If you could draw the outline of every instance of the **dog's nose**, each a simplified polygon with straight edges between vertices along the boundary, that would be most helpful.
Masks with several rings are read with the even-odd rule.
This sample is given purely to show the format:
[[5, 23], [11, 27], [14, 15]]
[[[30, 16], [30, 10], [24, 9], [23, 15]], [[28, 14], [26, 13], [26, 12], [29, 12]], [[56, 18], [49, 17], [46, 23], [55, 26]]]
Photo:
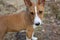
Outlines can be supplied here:
[[35, 23], [36, 26], [39, 26], [41, 24], [39, 23]]

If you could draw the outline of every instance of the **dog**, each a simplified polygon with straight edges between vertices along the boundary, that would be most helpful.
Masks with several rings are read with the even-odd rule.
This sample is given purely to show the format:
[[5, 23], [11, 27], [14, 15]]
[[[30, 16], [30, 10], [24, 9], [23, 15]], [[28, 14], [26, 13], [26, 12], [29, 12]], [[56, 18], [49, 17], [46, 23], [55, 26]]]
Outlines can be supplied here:
[[25, 40], [37, 40], [37, 37], [32, 36], [34, 35], [34, 29], [42, 24], [43, 14], [44, 16], [44, 10], [45, 0], [38, 0], [37, 3], [33, 4], [35, 3], [33, 3], [29, 0], [24, 0], [25, 6], [26, 4], [27, 10], [25, 11], [23, 11], [17, 14], [7, 15], [0, 16], [0, 40], [3, 40], [4, 35], [8, 32], [18, 32], [22, 30], [26, 30], [26, 34], [27, 38], [26, 36], [27, 39]]

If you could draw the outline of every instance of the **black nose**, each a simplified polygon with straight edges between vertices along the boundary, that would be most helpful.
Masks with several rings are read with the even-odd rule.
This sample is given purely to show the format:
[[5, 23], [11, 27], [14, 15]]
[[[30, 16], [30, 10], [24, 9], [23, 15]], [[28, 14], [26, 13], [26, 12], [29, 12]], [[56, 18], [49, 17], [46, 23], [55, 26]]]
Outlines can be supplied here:
[[41, 24], [39, 23], [34, 24], [37, 26], [38, 26]]

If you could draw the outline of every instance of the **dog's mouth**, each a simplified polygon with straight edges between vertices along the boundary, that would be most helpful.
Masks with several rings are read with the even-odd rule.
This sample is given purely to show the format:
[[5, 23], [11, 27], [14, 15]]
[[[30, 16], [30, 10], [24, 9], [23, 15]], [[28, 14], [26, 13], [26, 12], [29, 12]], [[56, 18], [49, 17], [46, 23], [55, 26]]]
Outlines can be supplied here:
[[38, 25], [38, 26], [34, 24], [33, 27], [34, 29], [38, 27], [41, 27], [41, 25]]
[[42, 27], [43, 23], [42, 21], [42, 24], [38, 23], [34, 23], [33, 26], [34, 29], [38, 27]]
[[43, 24], [42, 20], [41, 22], [34, 23], [34, 25], [38, 27], [39, 26], [43, 25]]

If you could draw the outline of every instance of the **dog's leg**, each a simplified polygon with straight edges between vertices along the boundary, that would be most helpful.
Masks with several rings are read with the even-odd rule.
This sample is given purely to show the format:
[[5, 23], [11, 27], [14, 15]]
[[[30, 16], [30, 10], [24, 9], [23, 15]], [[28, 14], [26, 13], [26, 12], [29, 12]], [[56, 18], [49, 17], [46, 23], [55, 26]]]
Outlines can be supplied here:
[[27, 40], [32, 40], [27, 37], [26, 38], [26, 39]]
[[31, 40], [33, 31], [34, 31], [33, 27], [29, 27], [28, 29], [27, 27], [27, 34], [26, 32], [27, 36], [27, 39], [25, 40]]
[[0, 30], [0, 40], [4, 40], [5, 31], [4, 33], [4, 31], [1, 32]]
[[7, 29], [8, 28], [3, 25], [0, 25], [0, 40], [4, 40], [4, 36], [6, 32]]
[[34, 36], [34, 31], [32, 35], [32, 40], [37, 40], [39, 38], [35, 37]]

